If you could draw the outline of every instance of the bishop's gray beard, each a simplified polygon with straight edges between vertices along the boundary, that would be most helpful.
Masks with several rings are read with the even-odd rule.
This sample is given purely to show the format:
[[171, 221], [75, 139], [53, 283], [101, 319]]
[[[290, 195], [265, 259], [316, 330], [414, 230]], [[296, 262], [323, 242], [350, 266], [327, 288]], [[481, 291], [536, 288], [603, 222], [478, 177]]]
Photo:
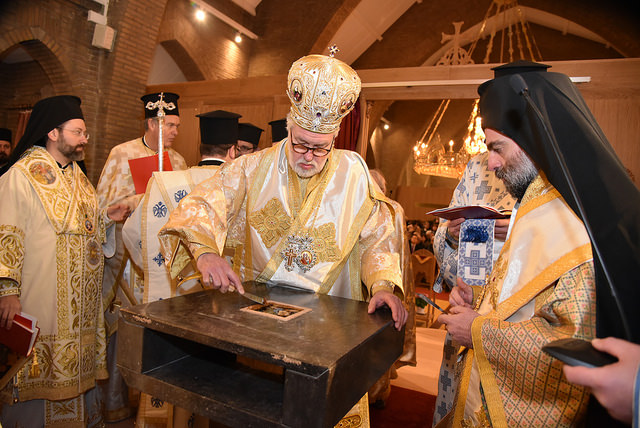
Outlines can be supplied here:
[[495, 175], [504, 182], [507, 191], [517, 200], [521, 200], [530, 184], [538, 174], [538, 170], [533, 163], [524, 152], [520, 151], [514, 157], [512, 161], [506, 162], [503, 167], [495, 171]]

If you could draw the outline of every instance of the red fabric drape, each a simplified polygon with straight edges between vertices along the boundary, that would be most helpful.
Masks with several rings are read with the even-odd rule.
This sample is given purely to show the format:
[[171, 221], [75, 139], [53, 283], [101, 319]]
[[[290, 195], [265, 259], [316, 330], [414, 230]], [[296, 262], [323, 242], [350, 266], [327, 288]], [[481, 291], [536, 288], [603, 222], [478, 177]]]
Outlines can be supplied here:
[[18, 118], [18, 122], [16, 132], [14, 138], [13, 137], [14, 143], [14, 147], [23, 135], [32, 110], [31, 109], [27, 110], [19, 111]]
[[339, 149], [344, 149], [354, 151], [356, 151], [360, 125], [360, 100], [357, 100], [354, 109], [342, 120], [339, 133], [335, 142], [335, 147]]

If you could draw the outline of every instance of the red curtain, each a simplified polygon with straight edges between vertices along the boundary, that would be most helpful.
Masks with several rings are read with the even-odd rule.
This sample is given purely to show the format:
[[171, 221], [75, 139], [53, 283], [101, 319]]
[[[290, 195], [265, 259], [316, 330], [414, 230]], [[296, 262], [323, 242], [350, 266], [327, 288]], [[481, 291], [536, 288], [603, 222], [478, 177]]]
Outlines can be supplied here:
[[340, 131], [335, 142], [335, 147], [339, 149], [344, 149], [354, 151], [356, 151], [360, 125], [360, 100], [357, 100], [354, 109], [343, 119], [340, 127]]
[[28, 121], [32, 111], [31, 108], [27, 110], [23, 110], [18, 113], [18, 120], [17, 129], [14, 138], [13, 137], [14, 143], [14, 147], [20, 139], [24, 133]]

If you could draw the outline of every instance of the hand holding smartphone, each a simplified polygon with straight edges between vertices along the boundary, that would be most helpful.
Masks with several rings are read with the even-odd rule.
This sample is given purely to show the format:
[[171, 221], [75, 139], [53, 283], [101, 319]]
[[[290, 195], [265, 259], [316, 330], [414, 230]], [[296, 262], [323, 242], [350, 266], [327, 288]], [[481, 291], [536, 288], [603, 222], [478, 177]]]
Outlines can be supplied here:
[[599, 367], [617, 362], [617, 358], [607, 353], [598, 350], [593, 347], [589, 341], [575, 338], [566, 338], [553, 341], [542, 347], [542, 350], [549, 355], [571, 366]]

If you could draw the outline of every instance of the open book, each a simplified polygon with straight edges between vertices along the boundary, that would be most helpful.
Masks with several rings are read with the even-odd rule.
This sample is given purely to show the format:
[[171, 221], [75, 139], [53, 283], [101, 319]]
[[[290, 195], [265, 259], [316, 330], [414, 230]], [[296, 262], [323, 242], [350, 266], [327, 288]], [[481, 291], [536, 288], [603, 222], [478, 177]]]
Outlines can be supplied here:
[[39, 327], [37, 327], [37, 318], [23, 312], [15, 315], [11, 328], [9, 330], [0, 327], [0, 342], [19, 354], [25, 356], [29, 356], [33, 350], [34, 345], [40, 331]]
[[476, 205], [468, 205], [470, 206], [452, 207], [448, 207], [434, 210], [427, 213], [428, 214], [443, 218], [449, 220], [457, 218], [474, 219], [503, 219], [511, 216], [511, 210], [498, 210], [492, 207]]

